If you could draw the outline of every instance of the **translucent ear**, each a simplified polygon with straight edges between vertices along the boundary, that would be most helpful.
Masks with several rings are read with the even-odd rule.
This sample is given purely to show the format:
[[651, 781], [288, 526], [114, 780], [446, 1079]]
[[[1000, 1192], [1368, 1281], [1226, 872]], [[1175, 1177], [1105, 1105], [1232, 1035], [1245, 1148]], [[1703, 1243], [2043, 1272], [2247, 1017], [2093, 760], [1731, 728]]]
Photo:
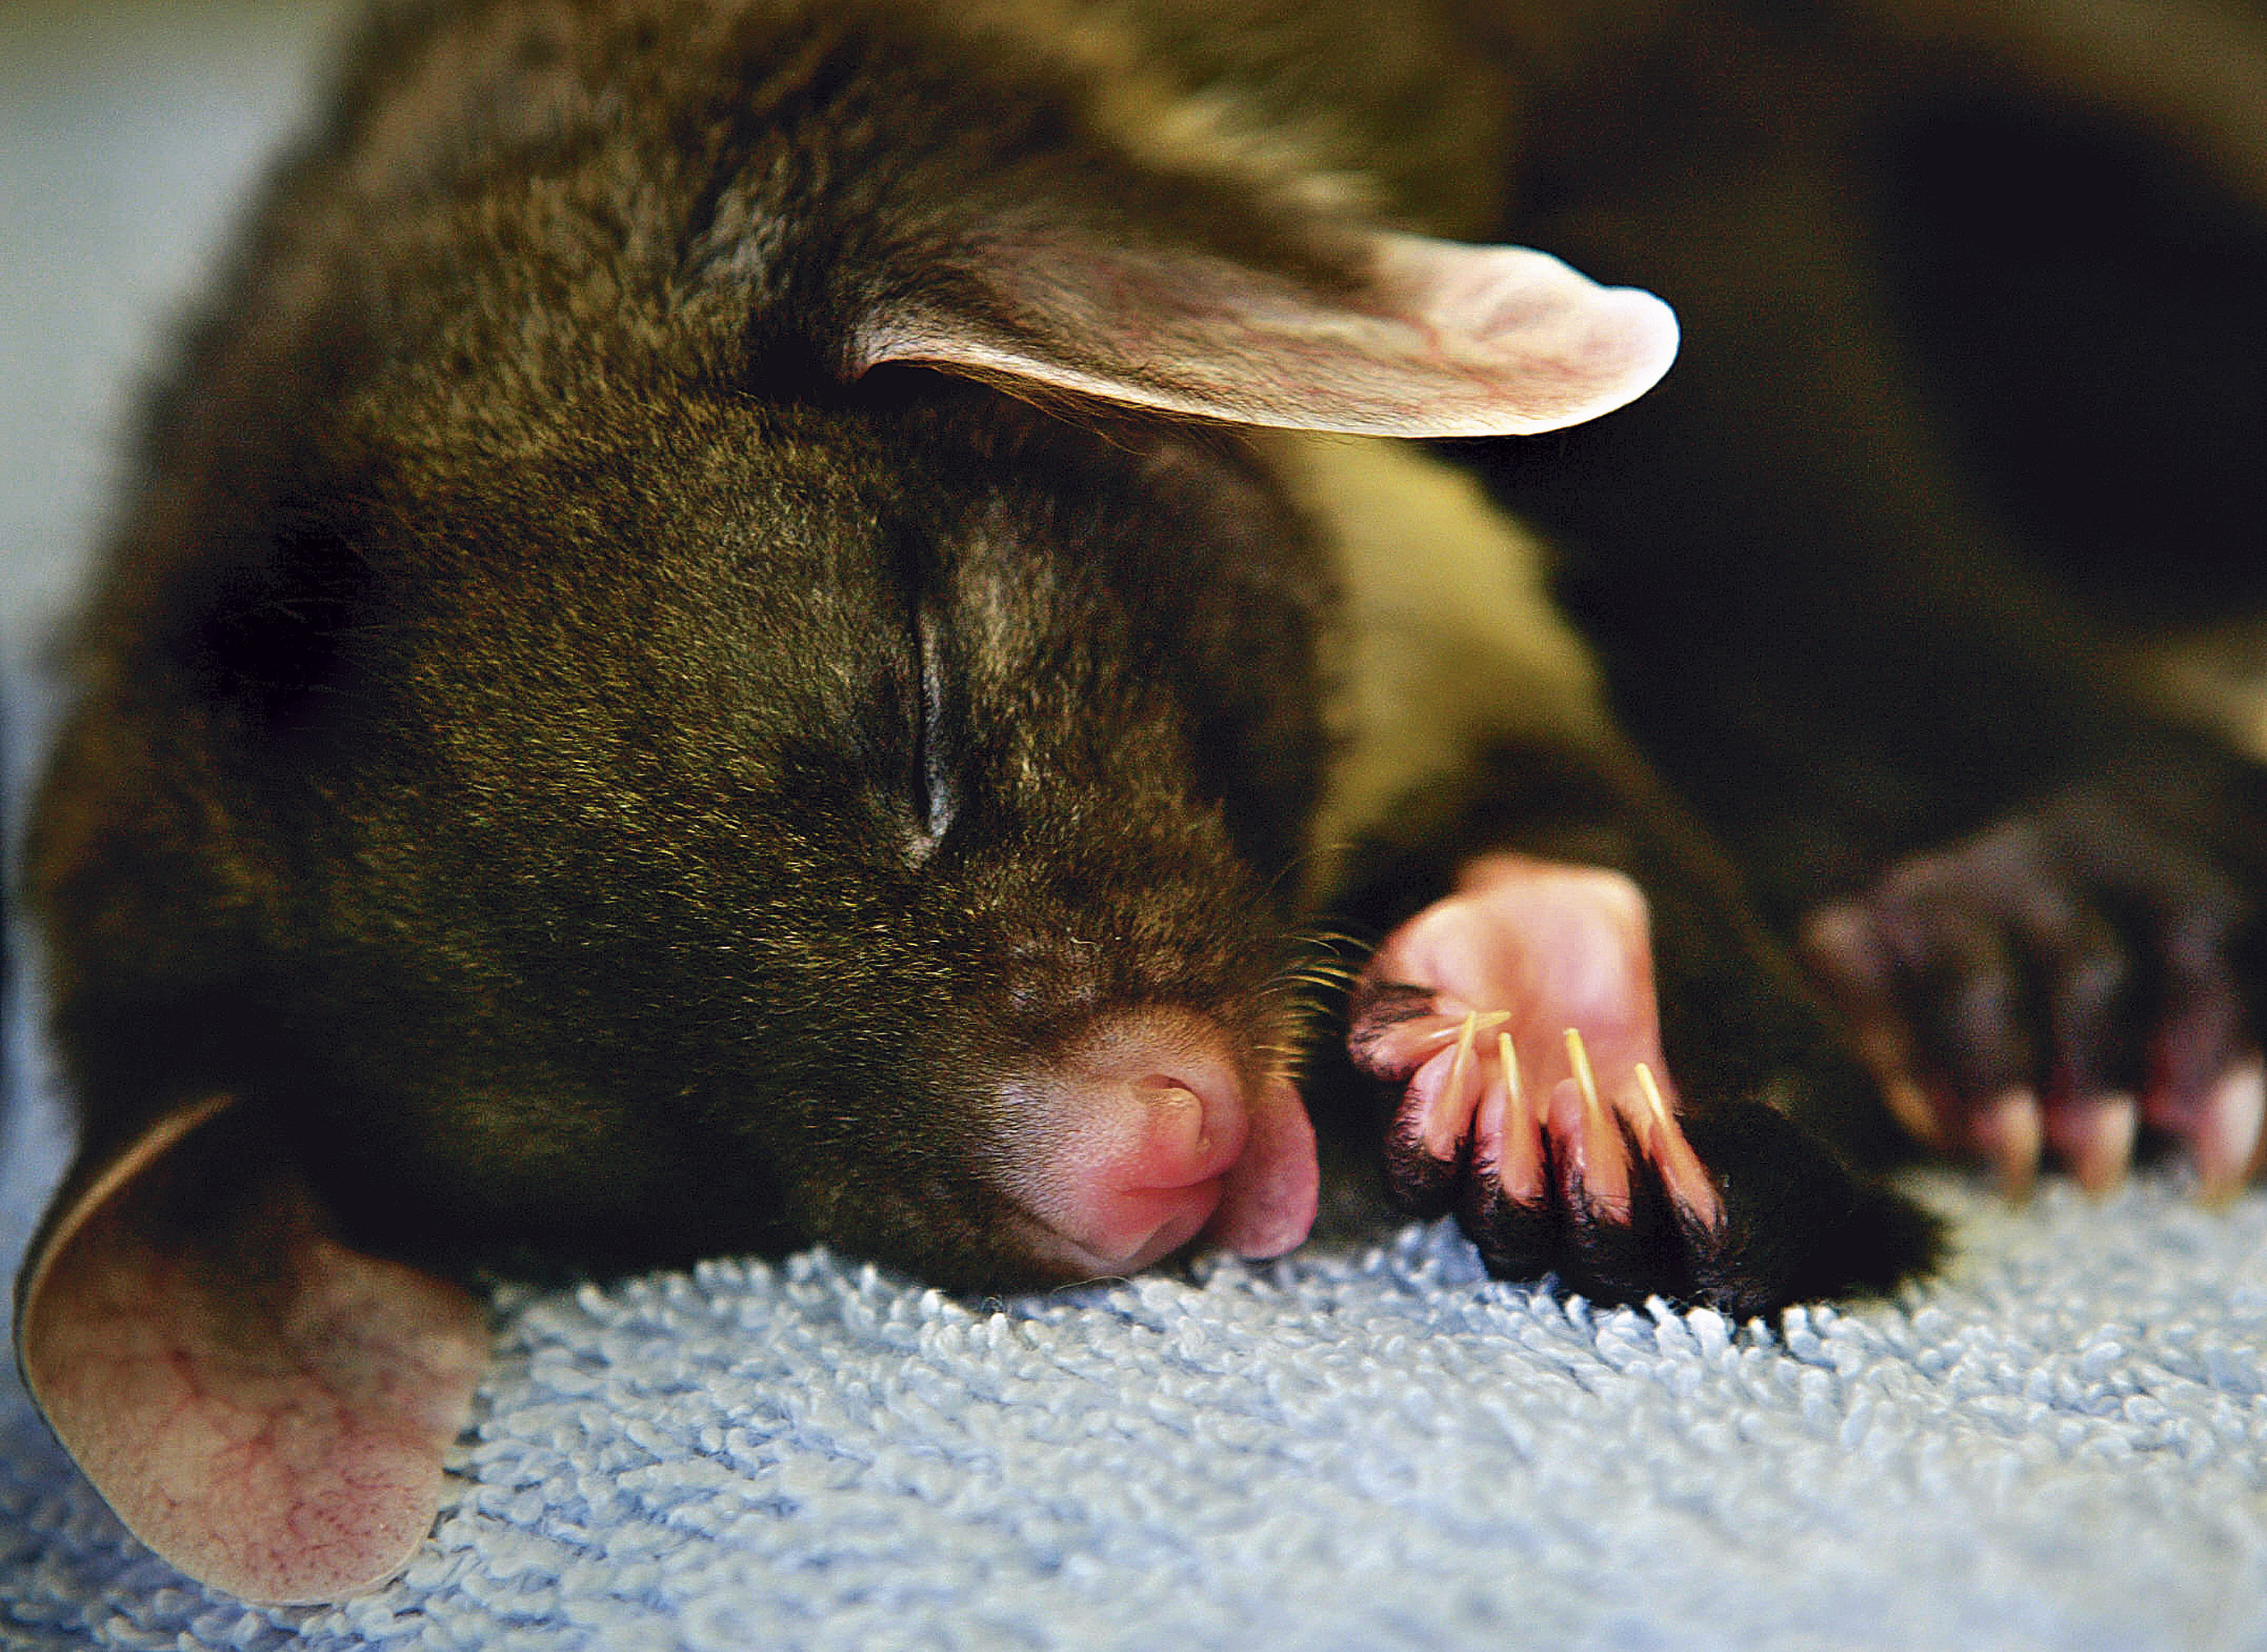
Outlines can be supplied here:
[[482, 1311], [465, 1290], [411, 1268], [363, 1255], [338, 1244], [304, 1181], [216, 1097], [172, 1112], [116, 1150], [79, 1166], [27, 1261], [18, 1296], [16, 1352], [28, 1387], [62, 1444], [132, 1532], [182, 1573], [252, 1602], [329, 1601], [376, 1587], [404, 1567], [429, 1531], [443, 1491], [442, 1454], [464, 1426], [489, 1340]]
[[1478, 246], [1383, 232], [1369, 239], [1368, 280], [1349, 294], [1320, 293], [1286, 275], [1204, 253], [1103, 244], [1072, 237], [1005, 236], [986, 244], [972, 272], [996, 312], [981, 318], [918, 308], [876, 319], [861, 341], [858, 367], [910, 360], [976, 377], [1101, 398], [1123, 404], [1273, 428], [1421, 437], [1532, 433], [1583, 422], [1631, 401], [1662, 377], [1678, 349], [1674, 313], [1654, 296], [1632, 289], [1600, 287], [1551, 255], [1516, 246]]

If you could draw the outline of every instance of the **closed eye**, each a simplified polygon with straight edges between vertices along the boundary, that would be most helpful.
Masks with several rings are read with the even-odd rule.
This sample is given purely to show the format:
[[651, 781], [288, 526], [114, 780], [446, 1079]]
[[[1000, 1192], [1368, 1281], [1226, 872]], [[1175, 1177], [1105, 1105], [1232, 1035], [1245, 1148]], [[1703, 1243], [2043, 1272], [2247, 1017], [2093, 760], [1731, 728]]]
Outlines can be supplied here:
[[914, 627], [919, 690], [914, 727], [915, 767], [915, 809], [921, 836], [913, 851], [916, 860], [924, 860], [933, 852], [953, 820], [958, 802], [950, 775], [943, 723], [944, 682], [942, 653], [932, 617], [925, 610], [917, 615]]

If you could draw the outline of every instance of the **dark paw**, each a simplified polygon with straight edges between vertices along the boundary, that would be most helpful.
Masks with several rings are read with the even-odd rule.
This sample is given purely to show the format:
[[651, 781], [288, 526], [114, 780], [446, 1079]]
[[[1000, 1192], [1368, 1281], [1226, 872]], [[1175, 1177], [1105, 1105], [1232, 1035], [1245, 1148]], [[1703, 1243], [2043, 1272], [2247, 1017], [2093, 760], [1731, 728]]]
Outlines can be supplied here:
[[2267, 1095], [2256, 1032], [2246, 1006], [2238, 958], [2254, 914], [2235, 879], [2213, 855], [2104, 797], [2073, 791], [1942, 852], [1905, 862], [1864, 896], [1819, 911], [1806, 927], [1806, 956], [1849, 1016], [1863, 1054], [1906, 1130], [1929, 1147], [1988, 1161], [2013, 1190], [2027, 1185], [2044, 1158], [2095, 1190], [2113, 1186], [2126, 1172], [2143, 1128], [2164, 1134], [2194, 1163], [2207, 1196], [2228, 1194], [2259, 1172]]
[[1613, 872], [1493, 855], [1470, 864], [1458, 890], [1401, 926], [1380, 949], [1354, 995], [1349, 1046], [1356, 1064], [1387, 1084], [1396, 1097], [1386, 1149], [1388, 1180], [1402, 1206], [1420, 1215], [1454, 1213], [1496, 1274], [1526, 1279], [1554, 1273], [1569, 1287], [1601, 1301], [1636, 1301], [1650, 1295], [1706, 1303], [1743, 1318], [1808, 1296], [1885, 1288], [1926, 1262], [1935, 1247], [1932, 1223], [1896, 1195], [1860, 1181], [1795, 1124], [1756, 1100], [1681, 1098], [1662, 1050], [1646, 905], [1634, 883]]

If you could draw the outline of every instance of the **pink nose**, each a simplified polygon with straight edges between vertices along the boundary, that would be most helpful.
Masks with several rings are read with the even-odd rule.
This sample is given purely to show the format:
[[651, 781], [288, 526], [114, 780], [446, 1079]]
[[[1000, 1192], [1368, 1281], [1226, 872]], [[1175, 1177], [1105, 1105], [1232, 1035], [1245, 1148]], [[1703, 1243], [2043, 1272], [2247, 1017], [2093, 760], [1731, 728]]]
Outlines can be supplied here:
[[1052, 1070], [1010, 1088], [1018, 1115], [1012, 1128], [1010, 1191], [1045, 1230], [1038, 1243], [1045, 1260], [1082, 1275], [1130, 1272], [1163, 1259], [1207, 1230], [1230, 1247], [1270, 1255], [1297, 1243], [1312, 1222], [1315, 1179], [1312, 1134], [1295, 1092], [1280, 1079], [1248, 1090], [1215, 1027], [1186, 1011], [1148, 1010], [1115, 1018]]

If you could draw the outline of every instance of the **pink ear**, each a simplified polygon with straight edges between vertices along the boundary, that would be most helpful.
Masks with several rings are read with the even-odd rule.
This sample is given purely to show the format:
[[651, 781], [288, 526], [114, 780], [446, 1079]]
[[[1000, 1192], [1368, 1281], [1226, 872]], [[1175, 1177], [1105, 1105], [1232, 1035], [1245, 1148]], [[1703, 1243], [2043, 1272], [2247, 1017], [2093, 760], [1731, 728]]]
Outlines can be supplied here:
[[1677, 325], [1667, 305], [1639, 290], [1600, 287], [1548, 254], [1516, 246], [1474, 246], [1395, 233], [1368, 238], [1368, 280], [1350, 295], [1320, 293], [1284, 275], [1207, 254], [1031, 234], [1005, 234], [982, 246], [974, 273], [998, 308], [998, 319], [914, 310], [875, 319], [861, 343], [860, 366], [913, 360], [979, 377], [1225, 421], [1276, 428], [1420, 437], [1525, 434], [1577, 423], [1627, 403], [1659, 380], [1677, 351]]
[[346, 1250], [326, 1230], [322, 1212], [298, 1172], [248, 1141], [221, 1097], [180, 1108], [97, 1164], [82, 1163], [36, 1246], [18, 1294], [16, 1347], [27, 1385], [61, 1441], [128, 1529], [180, 1571], [247, 1600], [278, 1604], [330, 1600], [377, 1587], [405, 1565], [429, 1529], [443, 1489], [442, 1454], [465, 1424], [488, 1341], [481, 1311], [465, 1290], [418, 1271]]

